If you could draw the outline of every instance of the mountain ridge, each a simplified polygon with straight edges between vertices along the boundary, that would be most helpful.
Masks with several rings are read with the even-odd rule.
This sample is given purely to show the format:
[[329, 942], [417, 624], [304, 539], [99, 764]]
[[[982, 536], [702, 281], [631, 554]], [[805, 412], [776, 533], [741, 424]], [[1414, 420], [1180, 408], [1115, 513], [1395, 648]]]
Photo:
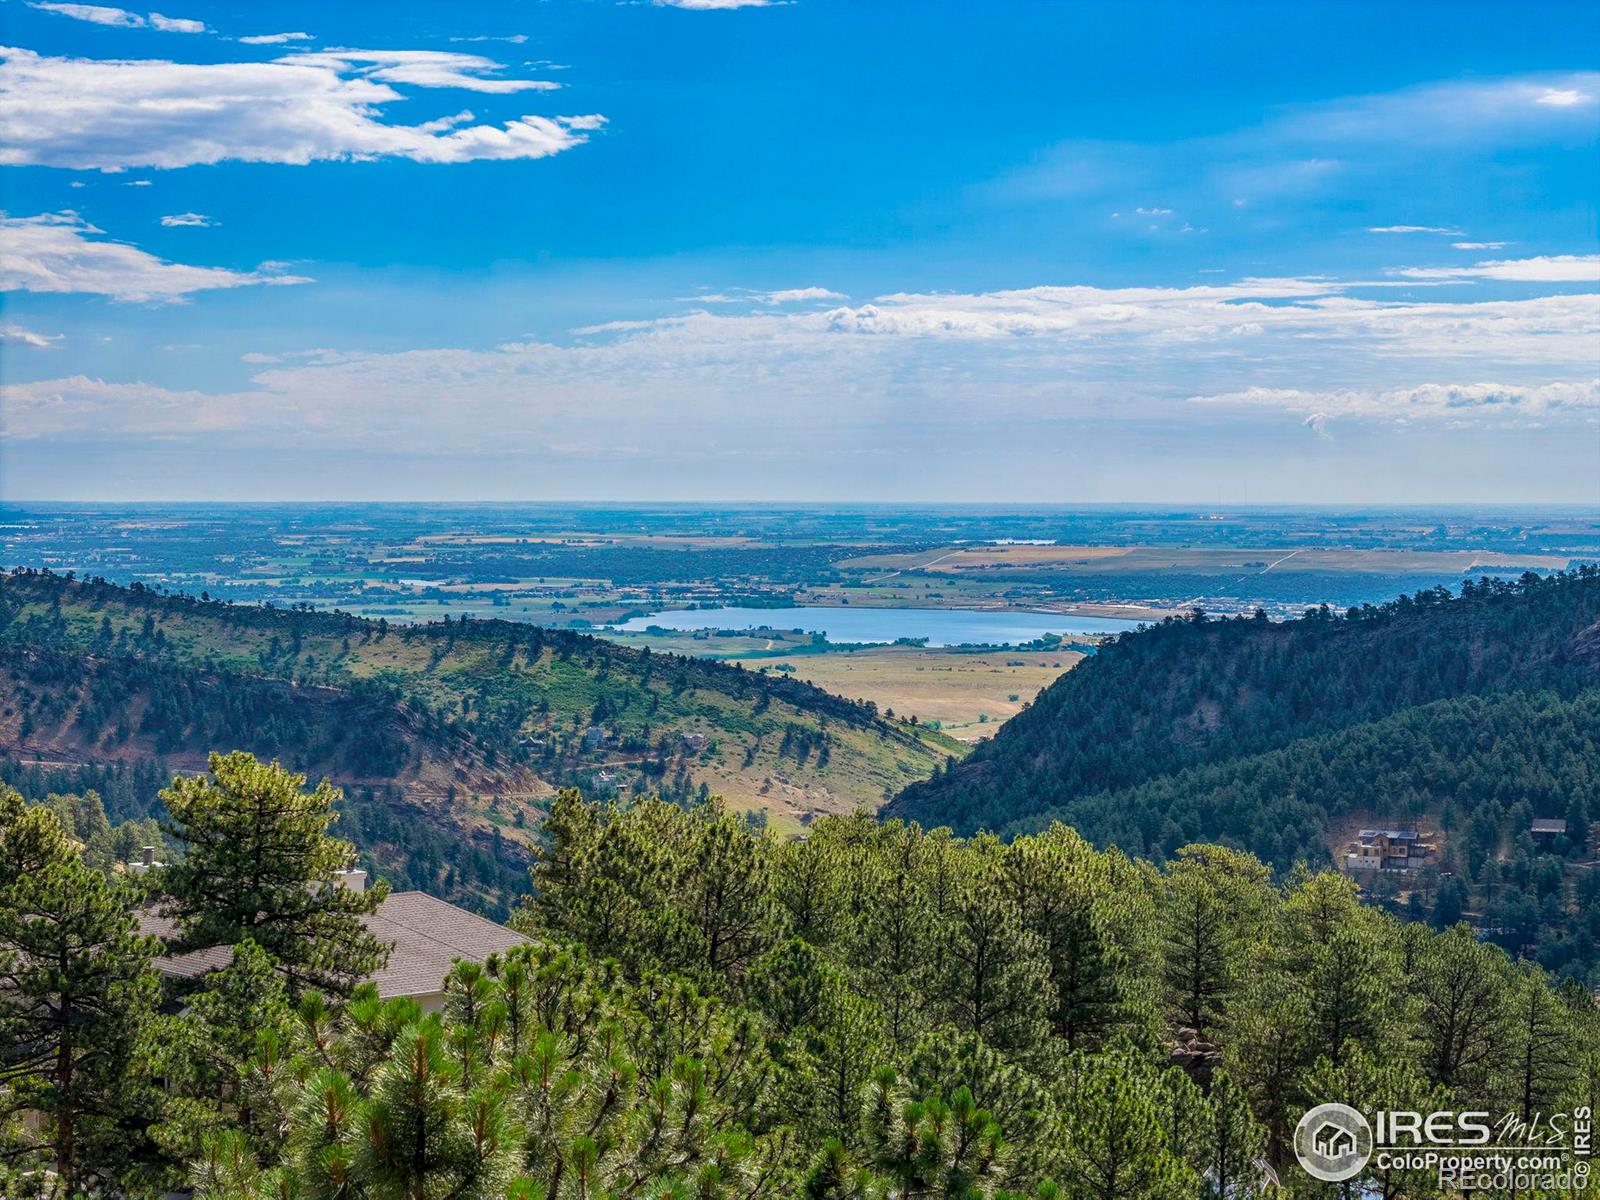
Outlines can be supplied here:
[[1600, 681], [1600, 571], [1588, 566], [1560, 574], [1465, 583], [1459, 597], [1440, 588], [1338, 615], [1319, 608], [1292, 622], [1270, 623], [1264, 615], [1216, 620], [1197, 614], [1120, 635], [1042, 692], [1035, 702], [964, 759], [927, 781], [910, 785], [882, 809], [882, 815], [951, 826], [959, 833], [999, 828], [1083, 796], [1129, 788], [1160, 776], [1274, 749], [1301, 738], [1377, 720], [1401, 709], [1458, 696], [1547, 688], [1565, 696]]

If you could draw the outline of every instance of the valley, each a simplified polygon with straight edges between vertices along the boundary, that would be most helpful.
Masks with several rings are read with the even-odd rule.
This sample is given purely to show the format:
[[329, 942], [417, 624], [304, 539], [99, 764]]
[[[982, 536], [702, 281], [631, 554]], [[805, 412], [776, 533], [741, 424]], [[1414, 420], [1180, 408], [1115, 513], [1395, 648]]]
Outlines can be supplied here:
[[[356, 807], [400, 813], [464, 847], [486, 846], [494, 862], [480, 897], [501, 904], [525, 882], [525, 858], [546, 799], [561, 786], [577, 786], [596, 796], [641, 792], [688, 800], [713, 794], [780, 830], [795, 832], [816, 815], [872, 807], [962, 749], [961, 744], [931, 728], [888, 717], [785, 675], [621, 645], [569, 631], [470, 618], [403, 627], [338, 613], [232, 604], [26, 571], [0, 577], [0, 745], [16, 768], [113, 767], [156, 759], [169, 769], [191, 768], [218, 746], [279, 758], [294, 770], [331, 776]], [[392, 840], [367, 847], [379, 863], [404, 873], [415, 861], [403, 829]]]

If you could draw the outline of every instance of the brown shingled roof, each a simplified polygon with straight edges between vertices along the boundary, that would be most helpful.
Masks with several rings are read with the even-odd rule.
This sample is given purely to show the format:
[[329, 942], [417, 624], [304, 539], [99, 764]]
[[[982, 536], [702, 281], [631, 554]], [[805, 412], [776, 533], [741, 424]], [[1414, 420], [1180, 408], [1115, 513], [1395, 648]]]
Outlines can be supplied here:
[[[393, 946], [387, 965], [371, 976], [382, 998], [440, 992], [444, 978], [456, 958], [482, 963], [493, 952], [504, 952], [528, 939], [512, 930], [420, 891], [390, 893], [374, 913], [362, 921], [378, 939]], [[157, 958], [155, 965], [163, 974], [193, 979], [232, 962], [231, 947], [224, 946]], [[152, 910], [141, 910], [138, 915], [140, 932], [165, 939], [177, 936], [176, 922]]]

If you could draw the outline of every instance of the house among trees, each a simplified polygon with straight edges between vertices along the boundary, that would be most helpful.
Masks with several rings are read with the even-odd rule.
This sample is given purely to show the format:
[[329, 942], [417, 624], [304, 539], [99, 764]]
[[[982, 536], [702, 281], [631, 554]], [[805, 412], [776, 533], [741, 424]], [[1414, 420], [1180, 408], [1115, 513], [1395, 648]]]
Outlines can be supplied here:
[[1568, 830], [1568, 821], [1564, 818], [1536, 818], [1531, 821], [1530, 831], [1536, 842], [1545, 843], [1553, 841], [1559, 837], [1566, 837]]
[[1347, 849], [1345, 864], [1347, 870], [1356, 871], [1410, 868], [1429, 851], [1429, 847], [1419, 841], [1419, 832], [1415, 829], [1362, 829]]
[[[510, 929], [418, 890], [389, 893], [372, 913], [361, 918], [368, 932], [391, 949], [386, 963], [370, 975], [381, 999], [409, 997], [417, 1001], [425, 1014], [443, 1010], [445, 977], [457, 960], [483, 963], [492, 954], [502, 954], [529, 939]], [[161, 975], [176, 979], [198, 979], [211, 971], [226, 967], [232, 960], [232, 947], [220, 946], [157, 958], [152, 963]], [[148, 908], [138, 913], [139, 932], [169, 941], [177, 935], [177, 923]], [[341, 885], [358, 892], [365, 890], [366, 872], [356, 869], [341, 873]]]

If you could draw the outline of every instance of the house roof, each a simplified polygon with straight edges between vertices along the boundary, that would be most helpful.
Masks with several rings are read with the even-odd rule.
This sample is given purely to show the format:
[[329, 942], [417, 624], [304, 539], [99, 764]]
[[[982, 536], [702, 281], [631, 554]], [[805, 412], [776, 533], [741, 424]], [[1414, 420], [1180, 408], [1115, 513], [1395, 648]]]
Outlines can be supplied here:
[[1376, 829], [1361, 829], [1357, 836], [1362, 839], [1369, 839], [1382, 835], [1393, 841], [1413, 841], [1419, 838], [1418, 830]]
[[481, 963], [492, 953], [502, 953], [529, 939], [512, 930], [425, 893], [412, 891], [391, 893], [365, 923], [378, 939], [395, 944], [387, 965], [372, 977], [382, 997], [426, 994], [439, 991], [453, 962], [459, 958]]
[[[483, 962], [491, 953], [503, 952], [529, 939], [509, 929], [423, 892], [391, 892], [374, 912], [362, 921], [378, 939], [393, 946], [387, 965], [371, 976], [382, 998], [437, 993], [455, 959]], [[164, 974], [193, 979], [231, 963], [232, 948], [223, 946], [157, 958], [155, 965]], [[177, 936], [176, 922], [152, 910], [139, 911], [140, 932], [165, 939]]]
[[[232, 962], [232, 947], [218, 946], [178, 955], [164, 955], [155, 959], [155, 965], [160, 973], [186, 978], [196, 978], [210, 971], [225, 967]], [[178, 936], [177, 922], [156, 910], [142, 909], [137, 914], [139, 933], [159, 938], [165, 942]]]
[[1540, 819], [1536, 818], [1531, 821], [1531, 832], [1536, 833], [1565, 834], [1567, 830], [1567, 821], [1563, 819]]

